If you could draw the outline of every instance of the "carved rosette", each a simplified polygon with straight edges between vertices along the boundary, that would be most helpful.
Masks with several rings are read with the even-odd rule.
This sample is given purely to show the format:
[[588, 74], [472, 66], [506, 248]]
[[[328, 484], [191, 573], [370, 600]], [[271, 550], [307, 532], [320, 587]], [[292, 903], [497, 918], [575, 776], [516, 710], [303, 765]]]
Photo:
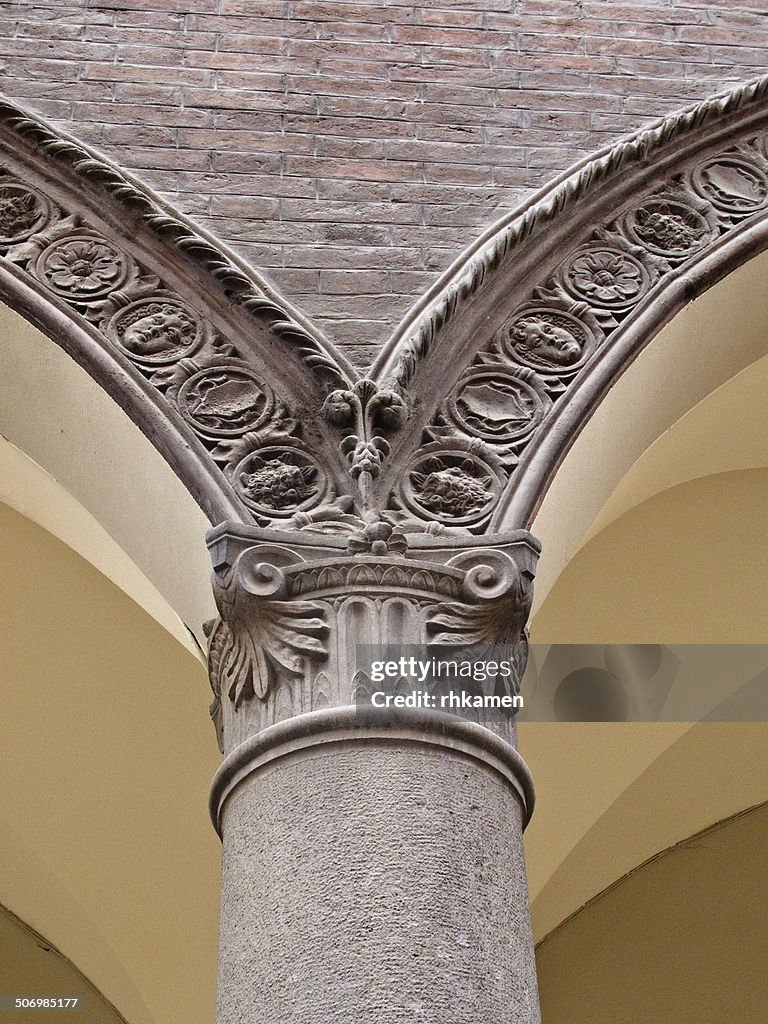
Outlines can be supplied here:
[[[648, 269], [638, 257], [619, 244], [613, 243], [593, 243], [578, 250], [567, 260], [561, 272], [564, 286], [573, 297], [598, 308], [617, 312], [626, 310], [641, 300], [651, 286], [651, 275]], [[590, 352], [585, 344], [582, 349], [583, 363], [593, 354], [595, 345]]]
[[525, 663], [525, 626], [530, 609], [538, 545], [526, 532], [497, 538], [497, 544], [476, 546], [471, 538], [449, 542], [420, 535], [404, 553], [353, 553], [347, 539], [305, 531], [282, 535], [274, 531], [222, 526], [208, 537], [214, 564], [213, 588], [220, 617], [209, 628], [209, 668], [214, 697], [212, 712], [223, 751], [229, 752], [246, 738], [279, 721], [324, 707], [350, 705], [371, 683], [358, 669], [358, 645], [404, 645], [420, 647], [429, 643], [455, 646], [501, 645], [514, 650], [520, 677]]

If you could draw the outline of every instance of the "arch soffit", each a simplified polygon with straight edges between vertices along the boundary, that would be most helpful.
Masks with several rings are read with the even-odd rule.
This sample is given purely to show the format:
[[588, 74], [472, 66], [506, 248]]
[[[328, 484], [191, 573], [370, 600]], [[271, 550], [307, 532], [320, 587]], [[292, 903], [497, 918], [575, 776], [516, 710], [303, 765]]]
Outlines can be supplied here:
[[154, 442], [214, 523], [226, 519], [290, 527], [333, 523], [347, 532], [367, 513], [438, 530], [484, 533], [528, 526], [569, 447], [608, 389], [655, 333], [692, 298], [768, 244], [767, 77], [680, 112], [578, 165], [478, 239], [411, 310], [363, 379], [313, 326], [246, 263], [132, 177], [72, 138], [5, 101], [0, 106], [0, 232], [4, 237], [0, 289], [6, 299], [74, 356]]

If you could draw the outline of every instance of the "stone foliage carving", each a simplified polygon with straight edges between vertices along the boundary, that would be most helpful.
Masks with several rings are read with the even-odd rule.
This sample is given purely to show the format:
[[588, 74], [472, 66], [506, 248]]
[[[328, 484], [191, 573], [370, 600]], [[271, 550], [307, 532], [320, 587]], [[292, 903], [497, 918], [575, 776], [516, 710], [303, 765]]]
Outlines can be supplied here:
[[338, 389], [331, 392], [324, 403], [323, 412], [327, 420], [342, 431], [341, 450], [348, 460], [350, 474], [357, 483], [360, 493], [360, 508], [364, 515], [373, 509], [373, 483], [379, 475], [384, 461], [390, 455], [391, 445], [386, 436], [399, 429], [408, 417], [405, 400], [394, 391], [381, 389], [374, 381], [363, 378], [355, 383], [351, 389]]
[[[590, 245], [576, 251], [563, 268], [563, 284], [576, 299], [607, 309], [619, 311], [626, 309], [640, 300], [650, 287], [651, 276], [648, 270], [638, 258], [619, 245]], [[579, 345], [579, 331], [569, 332], [576, 335], [577, 352], [567, 339], [561, 348], [574, 358], [567, 361], [564, 354], [560, 360], [560, 365], [576, 364], [589, 358], [591, 351], [585, 352], [585, 344]], [[520, 358], [519, 345], [515, 354]]]
[[[0, 253], [42, 293], [87, 322], [126, 368], [150, 385], [160, 408], [211, 461], [210, 472], [245, 521], [346, 535], [359, 552], [404, 550], [406, 532], [417, 529], [480, 533], [492, 527], [495, 509], [520, 478], [519, 466], [544, 438], [564, 402], [600, 365], [603, 355], [668, 280], [711, 251], [728, 232], [768, 209], [768, 159], [757, 116], [768, 89], [768, 78], [672, 116], [580, 166], [538, 202], [503, 221], [454, 268], [405, 321], [368, 377], [357, 380], [331, 346], [240, 260], [186, 220], [169, 212], [148, 190], [71, 139], [0, 101], [0, 127], [27, 153], [31, 182], [0, 168]], [[281, 368], [260, 362], [235, 330], [221, 336], [223, 320], [183, 289], [171, 268], [183, 251], [226, 289], [226, 303], [252, 312], [309, 371], [316, 408], [323, 402], [324, 422], [309, 431], [302, 427], [297, 408], [305, 383], [294, 376], [293, 409], [281, 396]], [[436, 341], [460, 309], [481, 310], [485, 295], [496, 303], [464, 340], [470, 366], [454, 357], [425, 377], [428, 394], [409, 387], [416, 373], [428, 361]], [[100, 220], [73, 200], [74, 213], [43, 193], [40, 154], [57, 163], [57, 175], [81, 180], [113, 204]], [[157, 233], [158, 247], [172, 247], [167, 279], [162, 280], [138, 257], [129, 235], [104, 235], [115, 205], [123, 204], [133, 221]], [[504, 295], [497, 284], [514, 251], [522, 255], [526, 274]], [[604, 187], [611, 197], [600, 208], [599, 226], [574, 211]], [[541, 245], [545, 228], [554, 232], [551, 254], [527, 265], [525, 244]], [[716, 125], [711, 138], [722, 141], [721, 120], [731, 118], [736, 128], [730, 145], [707, 141], [707, 125]], [[657, 155], [664, 173], [644, 172]], [[336, 437], [340, 457], [326, 446]], [[561, 230], [570, 216], [573, 232]]]
[[310, 532], [294, 534], [289, 543], [276, 543], [276, 531], [221, 527], [209, 539], [215, 568], [214, 591], [220, 616], [210, 627], [209, 668], [214, 695], [212, 711], [224, 750], [229, 750], [252, 734], [287, 717], [323, 707], [350, 705], [369, 682], [357, 667], [357, 644], [398, 644], [419, 646], [431, 642], [466, 648], [480, 644], [510, 647], [521, 676], [525, 662], [525, 632], [538, 547], [527, 533], [499, 539], [498, 546], [472, 547], [472, 540], [448, 543], [437, 538], [405, 552], [345, 550], [344, 538]]
[[262, 703], [273, 697], [281, 681], [293, 681], [304, 673], [304, 659], [324, 659], [327, 653], [325, 641], [328, 631], [324, 606], [317, 602], [288, 599], [288, 586], [280, 565], [296, 557], [289, 549], [273, 546], [261, 548], [252, 547], [239, 555], [232, 566], [227, 566], [213, 576], [214, 597], [221, 617], [206, 626], [209, 639], [209, 670], [215, 697], [211, 710], [221, 747], [222, 701], [226, 701], [236, 713], [242, 704], [253, 699]]

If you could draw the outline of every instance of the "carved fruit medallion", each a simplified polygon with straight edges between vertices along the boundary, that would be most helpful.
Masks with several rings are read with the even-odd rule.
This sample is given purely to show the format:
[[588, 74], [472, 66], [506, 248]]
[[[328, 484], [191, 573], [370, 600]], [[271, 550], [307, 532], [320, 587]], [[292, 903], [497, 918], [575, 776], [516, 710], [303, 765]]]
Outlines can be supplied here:
[[48, 203], [39, 193], [20, 183], [8, 182], [0, 185], [0, 244], [5, 245], [14, 244], [25, 240], [43, 228], [50, 216], [50, 209]]
[[572, 295], [593, 305], [612, 310], [623, 310], [636, 303], [648, 289], [650, 281], [649, 274], [636, 258], [618, 248], [603, 246], [580, 251], [570, 259], [563, 272], [563, 282]]
[[88, 301], [100, 298], [121, 286], [127, 277], [129, 268], [125, 257], [112, 245], [100, 237], [82, 234], [66, 237], [48, 246], [40, 255], [36, 263], [36, 274], [54, 292], [73, 301]]
[[710, 230], [705, 218], [691, 207], [681, 202], [664, 199], [651, 199], [628, 215], [628, 226], [634, 237], [649, 250], [660, 255], [676, 258], [686, 257], [699, 249], [708, 241]]
[[232, 437], [260, 427], [270, 418], [274, 405], [274, 397], [270, 388], [248, 369], [229, 366], [219, 366], [198, 372], [187, 380], [179, 391], [178, 402], [180, 410], [184, 416], [198, 432], [215, 437]]
[[449, 413], [456, 424], [468, 434], [482, 438], [490, 443], [504, 443], [517, 440], [528, 435], [537, 427], [544, 417], [546, 410], [541, 397], [531, 386], [511, 373], [502, 369], [492, 367], [471, 371], [448, 403]]
[[449, 526], [466, 526], [479, 523], [488, 516], [500, 497], [503, 481], [501, 474], [476, 454], [468, 450], [443, 448], [440, 443], [425, 447], [412, 463], [401, 484], [400, 492], [403, 503], [421, 518], [436, 521]]
[[502, 346], [510, 357], [520, 364], [550, 375], [573, 371], [581, 367], [588, 359], [596, 348], [595, 337], [584, 323], [576, 317], [561, 311], [545, 307], [531, 309], [520, 313], [507, 323], [502, 334]]
[[275, 445], [257, 449], [240, 462], [234, 473], [235, 485], [246, 506], [266, 517], [289, 517], [300, 511], [304, 511], [319, 503], [328, 491], [327, 477], [317, 462], [302, 449]]
[[751, 162], [739, 157], [721, 157], [709, 161], [697, 168], [693, 175], [693, 184], [697, 191], [718, 209], [727, 213], [746, 215], [761, 209], [768, 203], [768, 178], [762, 170]]
[[106, 333], [127, 356], [138, 363], [151, 366], [170, 364], [183, 357], [191, 355], [203, 339], [203, 327], [199, 320], [186, 306], [176, 299], [155, 298], [136, 301], [122, 309], [110, 320]]

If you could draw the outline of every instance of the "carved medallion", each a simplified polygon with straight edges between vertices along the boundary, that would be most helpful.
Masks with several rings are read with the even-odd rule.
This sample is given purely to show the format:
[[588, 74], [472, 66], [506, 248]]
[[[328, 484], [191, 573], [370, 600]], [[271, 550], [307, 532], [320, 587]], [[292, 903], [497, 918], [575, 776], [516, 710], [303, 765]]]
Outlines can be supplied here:
[[175, 298], [158, 297], [139, 300], [129, 304], [113, 316], [105, 330], [108, 335], [133, 361], [150, 366], [167, 365], [192, 354], [202, 341], [204, 330], [200, 320], [181, 302]]
[[534, 308], [519, 313], [510, 320], [502, 331], [501, 341], [503, 349], [515, 361], [538, 371], [550, 374], [560, 374], [578, 369], [586, 362], [596, 348], [596, 340], [592, 332], [583, 321], [568, 313], [547, 307]]
[[241, 461], [234, 472], [235, 485], [245, 504], [263, 516], [272, 517], [288, 517], [314, 506], [324, 498], [328, 490], [327, 477], [317, 462], [302, 449], [280, 444], [257, 449]]
[[638, 301], [649, 287], [650, 279], [648, 272], [636, 258], [616, 247], [608, 246], [594, 246], [576, 253], [568, 262], [563, 271], [563, 282], [572, 295], [595, 306], [612, 310], [624, 310]]
[[741, 157], [728, 156], [709, 160], [695, 170], [692, 177], [693, 184], [698, 192], [718, 209], [731, 214], [747, 215], [765, 207], [768, 202], [768, 177], [757, 165]]
[[9, 245], [24, 241], [44, 227], [50, 216], [50, 206], [42, 195], [25, 185], [14, 182], [5, 182], [0, 185], [0, 245]]
[[246, 367], [222, 365], [200, 371], [188, 379], [179, 390], [178, 403], [181, 413], [198, 432], [215, 437], [232, 437], [259, 428], [268, 420], [274, 406], [274, 396], [270, 388]]
[[421, 518], [436, 521], [448, 526], [462, 526], [476, 524], [488, 516], [500, 497], [504, 481], [501, 472], [468, 448], [445, 448], [440, 442], [426, 446], [416, 457], [401, 482], [400, 494], [404, 504]]
[[448, 403], [448, 412], [453, 421], [466, 433], [481, 438], [490, 443], [507, 443], [525, 437], [534, 431], [545, 415], [546, 407], [542, 397], [533, 386], [502, 367], [491, 366], [470, 370]]
[[686, 257], [701, 248], [709, 240], [710, 229], [704, 217], [690, 206], [679, 201], [666, 199], [650, 199], [641, 206], [629, 213], [627, 220], [629, 229], [636, 239], [652, 252], [660, 255], [678, 259]]
[[35, 267], [36, 274], [54, 292], [70, 300], [85, 302], [103, 297], [123, 284], [128, 275], [129, 269], [125, 256], [110, 243], [97, 235], [79, 234], [66, 237], [48, 246], [38, 257]]

